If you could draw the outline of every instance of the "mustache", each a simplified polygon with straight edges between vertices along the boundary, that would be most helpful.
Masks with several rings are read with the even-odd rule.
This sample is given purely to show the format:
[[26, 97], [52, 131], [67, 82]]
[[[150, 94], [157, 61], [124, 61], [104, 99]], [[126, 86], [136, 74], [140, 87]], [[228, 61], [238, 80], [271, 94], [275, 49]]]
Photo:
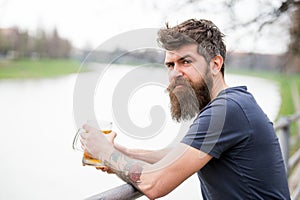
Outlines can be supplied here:
[[181, 85], [186, 87], [190, 87], [190, 88], [192, 87], [190, 82], [186, 79], [181, 76], [177, 77], [176, 77], [172, 79], [169, 85], [166, 89], [166, 91], [171, 92], [178, 86]]

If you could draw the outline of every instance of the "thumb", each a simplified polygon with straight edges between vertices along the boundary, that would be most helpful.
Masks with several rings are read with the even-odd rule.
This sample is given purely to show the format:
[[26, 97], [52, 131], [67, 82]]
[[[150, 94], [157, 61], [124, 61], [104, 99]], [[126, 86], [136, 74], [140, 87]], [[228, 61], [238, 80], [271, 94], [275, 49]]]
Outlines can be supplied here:
[[117, 133], [113, 131], [110, 133], [105, 135], [108, 140], [113, 144], [114, 144], [114, 141], [117, 135]]
[[113, 131], [110, 133], [110, 134], [113, 139], [115, 139], [117, 135], [117, 133]]

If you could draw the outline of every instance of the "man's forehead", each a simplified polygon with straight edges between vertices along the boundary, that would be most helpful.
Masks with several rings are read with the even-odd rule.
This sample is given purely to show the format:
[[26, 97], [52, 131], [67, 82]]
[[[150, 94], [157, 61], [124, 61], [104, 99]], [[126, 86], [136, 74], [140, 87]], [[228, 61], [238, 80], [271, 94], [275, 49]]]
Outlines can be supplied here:
[[166, 50], [165, 59], [168, 60], [179, 59], [183, 57], [185, 57], [189, 55], [197, 55], [198, 53], [197, 49], [197, 45], [193, 44], [189, 44], [189, 45], [182, 46], [181, 48], [173, 50]]

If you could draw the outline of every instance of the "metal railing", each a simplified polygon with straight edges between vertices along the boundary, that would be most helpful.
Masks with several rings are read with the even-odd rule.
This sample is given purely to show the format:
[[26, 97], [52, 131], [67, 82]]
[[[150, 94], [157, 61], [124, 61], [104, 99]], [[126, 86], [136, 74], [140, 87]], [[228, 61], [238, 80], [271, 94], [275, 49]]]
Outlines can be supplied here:
[[[300, 157], [300, 148], [291, 156], [289, 156], [290, 152], [290, 127], [292, 123], [300, 119], [300, 112], [288, 117], [283, 117], [278, 120], [274, 127], [277, 132], [286, 168], [287, 173], [291, 178], [291, 171], [296, 165], [299, 161]], [[138, 198], [144, 195], [141, 193], [130, 184], [124, 184], [99, 194], [90, 197], [85, 200], [130, 200]], [[300, 183], [297, 177], [297, 183], [291, 194], [291, 199], [296, 200], [300, 197]]]
[[[290, 127], [293, 122], [295, 122], [300, 119], [300, 112], [288, 117], [281, 117], [275, 125], [274, 127], [277, 132], [282, 152], [283, 158], [285, 163], [286, 171], [288, 176], [290, 189], [291, 193], [291, 199], [293, 200], [297, 200], [300, 196], [300, 183], [299, 181], [300, 165], [297, 166], [297, 163], [299, 163], [300, 157], [300, 148], [297, 149], [294, 154], [290, 156], [290, 148], [291, 150], [290, 139], [291, 135], [290, 131]], [[298, 139], [300, 133], [297, 134], [299, 135], [295, 135], [296, 139]], [[293, 178], [293, 177], [297, 177], [298, 178]]]
[[120, 186], [119, 186], [104, 192], [99, 194], [97, 194], [88, 198], [85, 199], [87, 200], [130, 200], [138, 198], [144, 195], [141, 193], [131, 185], [129, 184], [124, 184]]

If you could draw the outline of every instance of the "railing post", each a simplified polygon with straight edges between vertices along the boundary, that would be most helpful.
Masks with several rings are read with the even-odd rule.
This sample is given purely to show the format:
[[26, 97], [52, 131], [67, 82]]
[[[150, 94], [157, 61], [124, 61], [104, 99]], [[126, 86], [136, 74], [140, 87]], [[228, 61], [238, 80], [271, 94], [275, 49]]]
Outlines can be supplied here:
[[288, 160], [289, 162], [290, 144], [290, 130], [289, 125], [290, 127], [290, 121], [288, 117], [281, 117], [278, 122], [280, 124], [281, 124], [285, 125], [278, 129], [278, 135], [279, 141], [281, 148], [282, 154], [284, 161], [287, 174], [288, 176], [289, 171], [289, 167]]

